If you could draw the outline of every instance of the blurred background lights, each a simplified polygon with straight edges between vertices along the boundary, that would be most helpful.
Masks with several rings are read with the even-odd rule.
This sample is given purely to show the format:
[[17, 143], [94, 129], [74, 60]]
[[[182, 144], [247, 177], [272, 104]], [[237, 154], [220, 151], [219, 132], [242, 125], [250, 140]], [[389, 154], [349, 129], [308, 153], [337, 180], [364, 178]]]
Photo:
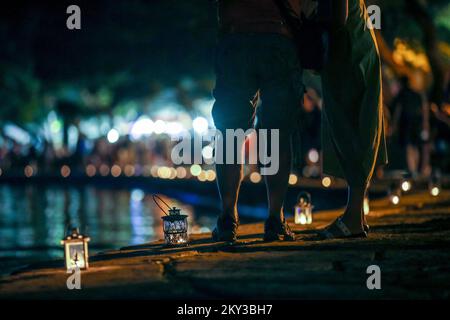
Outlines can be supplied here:
[[34, 171], [32, 166], [28, 165], [24, 168], [24, 173], [26, 177], [30, 177], [34, 175]]
[[262, 179], [261, 175], [259, 174], [261, 173], [256, 172], [252, 172], [249, 177], [251, 182], [254, 183], [259, 183]]
[[319, 160], [319, 152], [315, 149], [311, 149], [308, 153], [308, 157], [309, 161], [313, 163], [317, 163]]
[[208, 122], [206, 118], [202, 117], [198, 117], [193, 120], [192, 124], [194, 131], [200, 134], [206, 133], [208, 129]]
[[183, 167], [178, 167], [176, 170], [177, 174], [177, 178], [182, 179], [186, 177], [187, 173], [186, 169]]
[[119, 165], [113, 165], [111, 168], [111, 174], [113, 177], [117, 177], [121, 175], [122, 171], [122, 170]]
[[114, 129], [109, 130], [108, 134], [107, 135], [107, 139], [109, 143], [114, 143], [118, 141], [120, 136], [118, 130]]
[[202, 155], [204, 159], [212, 159], [213, 157], [213, 147], [210, 145], [205, 146], [202, 150]]
[[322, 184], [325, 188], [329, 188], [330, 187], [332, 182], [330, 177], [324, 177], [322, 180]]
[[165, 132], [166, 128], [166, 123], [162, 120], [157, 120], [154, 124], [153, 129], [156, 134], [161, 134]]
[[201, 174], [202, 170], [202, 169], [199, 164], [195, 164], [190, 167], [190, 171], [193, 176], [197, 176]]
[[132, 139], [133, 140], [137, 140], [144, 136], [148, 136], [152, 134], [154, 130], [154, 125], [153, 121], [149, 118], [145, 116], [142, 116], [133, 124], [130, 131], [130, 135]]
[[93, 177], [96, 173], [96, 169], [94, 165], [90, 164], [86, 166], [86, 175], [90, 177]]
[[297, 175], [293, 174], [290, 174], [289, 179], [289, 183], [290, 185], [294, 185], [298, 182], [298, 178]]
[[65, 178], [66, 178], [71, 175], [71, 170], [69, 166], [65, 165], [63, 165], [60, 170], [61, 176]]

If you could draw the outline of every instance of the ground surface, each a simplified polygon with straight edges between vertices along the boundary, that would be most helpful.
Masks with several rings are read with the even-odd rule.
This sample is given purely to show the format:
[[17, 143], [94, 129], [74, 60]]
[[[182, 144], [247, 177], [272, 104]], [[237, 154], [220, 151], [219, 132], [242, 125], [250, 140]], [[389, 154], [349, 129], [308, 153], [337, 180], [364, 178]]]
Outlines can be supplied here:
[[[371, 229], [369, 239], [315, 241], [312, 230], [330, 222], [339, 215], [340, 211], [330, 211], [317, 213], [313, 224], [307, 228], [300, 226], [293, 227], [299, 235], [300, 241], [262, 243], [262, 224], [243, 225], [240, 229], [240, 241], [234, 246], [211, 243], [209, 233], [194, 237], [189, 248], [166, 249], [158, 242], [107, 252], [91, 257], [90, 270], [82, 272], [82, 290], [68, 290], [66, 286], [67, 276], [61, 261], [45, 262], [27, 267], [0, 279], [0, 298], [28, 299], [33, 298], [49, 299], [124, 298], [171, 298], [184, 299], [207, 298], [344, 299], [415, 299], [450, 298], [450, 192], [445, 192], [435, 199], [424, 192], [403, 197], [401, 205], [394, 207], [385, 199], [371, 202], [372, 211], [368, 219]], [[367, 290], [367, 266], [376, 264], [381, 268], [381, 290]]]

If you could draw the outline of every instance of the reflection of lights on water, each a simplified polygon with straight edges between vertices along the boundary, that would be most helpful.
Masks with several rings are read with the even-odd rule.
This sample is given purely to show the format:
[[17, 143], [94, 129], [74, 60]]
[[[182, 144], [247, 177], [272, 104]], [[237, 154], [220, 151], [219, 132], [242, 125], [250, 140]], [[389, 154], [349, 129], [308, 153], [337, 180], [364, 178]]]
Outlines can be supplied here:
[[440, 194], [440, 190], [439, 187], [435, 186], [431, 188], [430, 193], [431, 195], [435, 197], [439, 195]]
[[162, 120], [156, 120], [158, 121], [154, 122], [154, 128], [153, 128], [155, 133], [157, 134], [161, 134], [165, 132], [166, 128], [166, 123]]
[[309, 161], [313, 163], [317, 163], [319, 160], [319, 154], [317, 150], [315, 149], [311, 149], [308, 153], [308, 157]]
[[71, 170], [69, 166], [65, 165], [63, 165], [60, 170], [61, 176], [65, 178], [66, 178], [71, 175]]
[[119, 165], [113, 165], [111, 168], [111, 174], [113, 177], [117, 177], [121, 175], [122, 171], [122, 170]]
[[34, 171], [32, 166], [28, 165], [24, 168], [24, 173], [26, 177], [30, 177], [34, 175]]
[[192, 123], [194, 131], [200, 134], [201, 134], [205, 133], [208, 129], [208, 120], [203, 117], [198, 117], [194, 119]]
[[293, 174], [290, 174], [289, 179], [289, 184], [291, 185], [295, 185], [297, 183], [298, 179], [297, 175]]
[[107, 176], [108, 175], [110, 170], [109, 166], [105, 165], [107, 164], [102, 164], [99, 169], [100, 175], [105, 176]]
[[330, 177], [324, 177], [322, 180], [322, 185], [326, 188], [330, 187], [332, 182]]
[[143, 200], [145, 196], [145, 193], [140, 189], [133, 189], [131, 193], [131, 199], [134, 201], [139, 202]]
[[213, 157], [213, 147], [209, 145], [205, 146], [202, 150], [202, 155], [204, 159], [212, 159]]
[[114, 129], [109, 130], [109, 132], [107, 134], [107, 138], [108, 142], [113, 144], [114, 143], [118, 141], [120, 136], [118, 130]]
[[366, 197], [365, 196], [363, 206], [363, 210], [365, 215], [368, 215], [370, 211], [369, 200], [369, 199], [370, 198]]
[[408, 181], [403, 181], [401, 185], [402, 190], [405, 192], [409, 191], [411, 188], [411, 183]]
[[395, 205], [398, 205], [400, 201], [400, 197], [397, 195], [392, 195], [391, 198], [391, 203]]
[[186, 169], [183, 167], [178, 167], [176, 170], [177, 174], [177, 178], [182, 179], [186, 177], [187, 173]]
[[96, 173], [96, 169], [94, 165], [90, 164], [86, 166], [86, 175], [90, 177], [93, 177]]
[[261, 175], [259, 174], [261, 173], [256, 172], [252, 172], [249, 177], [251, 182], [254, 183], [259, 183], [262, 179]]
[[201, 174], [202, 170], [201, 166], [197, 164], [195, 164], [190, 167], [190, 171], [193, 176], [197, 176]]

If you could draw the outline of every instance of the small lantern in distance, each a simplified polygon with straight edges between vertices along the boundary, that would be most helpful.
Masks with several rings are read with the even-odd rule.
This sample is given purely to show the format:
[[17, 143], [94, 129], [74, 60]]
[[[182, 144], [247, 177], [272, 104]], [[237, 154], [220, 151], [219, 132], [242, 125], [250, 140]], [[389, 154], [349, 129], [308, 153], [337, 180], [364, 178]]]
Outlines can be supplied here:
[[90, 240], [90, 238], [79, 233], [78, 228], [73, 228], [68, 234], [61, 242], [62, 245], [64, 245], [64, 253], [65, 263], [67, 270], [72, 270], [76, 268], [81, 270], [85, 270], [89, 268], [88, 259], [88, 243]]
[[303, 225], [312, 223], [312, 211], [313, 207], [311, 203], [311, 196], [309, 193], [305, 192], [301, 192], [298, 197], [298, 201], [295, 207], [294, 218], [295, 225], [296, 224], [301, 224]]
[[391, 190], [389, 196], [389, 201], [394, 205], [398, 205], [400, 203], [401, 191], [398, 189], [394, 189], [396, 190]]
[[441, 191], [441, 186], [438, 180], [432, 179], [429, 184], [428, 188], [431, 196], [435, 197], [439, 196], [439, 195]]

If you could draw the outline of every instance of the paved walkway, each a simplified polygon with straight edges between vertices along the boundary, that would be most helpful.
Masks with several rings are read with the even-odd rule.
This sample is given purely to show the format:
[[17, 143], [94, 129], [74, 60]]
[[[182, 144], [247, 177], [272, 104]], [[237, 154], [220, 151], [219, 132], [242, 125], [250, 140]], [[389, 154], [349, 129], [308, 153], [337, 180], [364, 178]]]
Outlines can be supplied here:
[[[243, 225], [240, 229], [240, 241], [234, 246], [210, 243], [209, 234], [194, 236], [188, 248], [166, 249], [158, 242], [107, 252], [91, 257], [91, 269], [82, 273], [82, 290], [68, 290], [66, 286], [67, 276], [61, 261], [46, 262], [32, 266], [0, 279], [0, 298], [55, 298], [59, 299], [114, 298], [191, 298], [215, 298], [352, 299], [383, 299], [450, 298], [450, 192], [446, 191], [434, 199], [425, 192], [404, 196], [399, 207], [392, 207], [385, 198], [371, 203], [372, 211], [368, 219], [371, 229], [370, 238], [362, 240], [337, 240], [315, 241], [312, 230], [330, 222], [339, 215], [339, 211], [330, 211], [317, 213], [313, 224], [307, 228], [293, 226], [300, 237], [300, 241], [262, 243], [262, 224]], [[367, 266], [376, 264], [381, 268], [381, 290], [367, 290]]]

